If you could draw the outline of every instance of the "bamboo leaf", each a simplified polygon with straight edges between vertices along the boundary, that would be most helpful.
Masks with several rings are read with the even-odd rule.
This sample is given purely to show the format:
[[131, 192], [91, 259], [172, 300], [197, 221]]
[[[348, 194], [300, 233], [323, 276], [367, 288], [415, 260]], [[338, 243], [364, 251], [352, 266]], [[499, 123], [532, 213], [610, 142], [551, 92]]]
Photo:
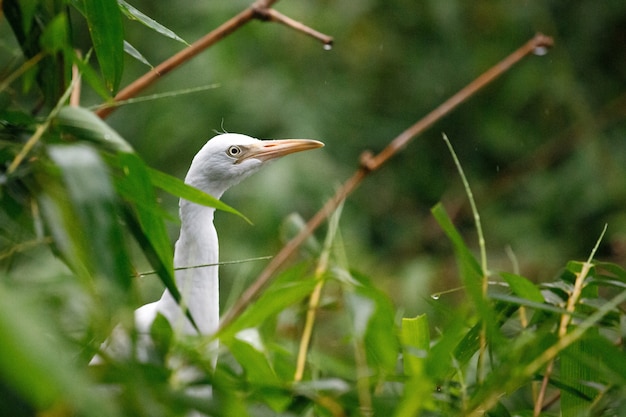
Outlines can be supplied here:
[[132, 45], [128, 42], [124, 40], [124, 51], [128, 54], [133, 57], [140, 62], [151, 68], [153, 68], [153, 67], [145, 57]]
[[108, 88], [112, 92], [116, 91], [120, 83], [123, 71], [124, 61], [123, 63], [124, 53], [123, 45], [124, 37], [123, 28], [120, 9], [116, 0], [100, 0], [96, 1], [88, 0], [84, 0], [82, 4], [84, 13], [88, 26], [100, 68]]
[[402, 318], [402, 324], [400, 338], [403, 347], [404, 371], [406, 375], [415, 376], [419, 376], [423, 374], [424, 370], [424, 359], [430, 348], [430, 330], [428, 326], [428, 320], [426, 315], [422, 314], [412, 318]]
[[62, 186], [51, 184], [47, 178], [40, 177], [43, 191], [41, 200], [56, 244], [75, 271], [87, 279], [95, 278], [115, 283], [117, 287], [126, 291], [130, 285], [130, 264], [126, 251], [122, 232], [118, 219], [118, 203], [104, 163], [95, 150], [83, 144], [50, 146], [48, 152], [54, 167], [47, 172], [54, 174], [53, 169], [58, 169]]
[[453, 245], [465, 283], [468, 287], [468, 289], [472, 294], [472, 288], [476, 287], [480, 288], [480, 282], [483, 272], [478, 262], [467, 247], [462, 237], [455, 227], [451, 220], [445, 211], [442, 204], [440, 202], [430, 210], [437, 222]]
[[381, 369], [385, 372], [392, 372], [397, 362], [399, 348], [394, 319], [395, 313], [393, 304], [385, 294], [373, 286], [367, 276], [353, 271], [344, 271], [350, 275], [357, 284], [348, 283], [344, 284], [346, 304], [349, 308], [353, 321], [353, 330], [355, 337], [363, 338], [369, 363]]
[[489, 340], [501, 336], [497, 324], [495, 320], [496, 314], [488, 299], [484, 299], [481, 288], [483, 276], [485, 272], [472, 254], [446, 212], [441, 203], [432, 207], [431, 212], [442, 229], [452, 243], [460, 272], [460, 274], [466, 289], [478, 312], [481, 320], [485, 323]]
[[185, 40], [169, 29], [146, 15], [134, 7], [123, 0], [117, 0], [122, 11], [129, 19], [136, 20], [158, 33], [172, 39], [182, 43], [185, 45], [190, 45]]
[[541, 303], [545, 302], [544, 298], [537, 286], [529, 280], [524, 277], [514, 274], [504, 272], [500, 274], [504, 280], [508, 283], [510, 288], [512, 292], [518, 296], [537, 303]]
[[[8, 385], [41, 412], [36, 414], [51, 414], [44, 411], [63, 404], [81, 415], [92, 417], [102, 417], [122, 414], [109, 399], [93, 387], [83, 369], [77, 368], [75, 360], [76, 353], [54, 333], [50, 331], [54, 326], [45, 315], [36, 313], [32, 306], [18, 295], [0, 286], [0, 362], [0, 373], [3, 385]], [[3, 409], [4, 415], [13, 415], [11, 409]]]
[[[597, 389], [588, 385], [589, 381], [598, 381], [602, 380], [599, 370], [600, 359], [592, 344], [587, 344], [585, 340], [581, 340], [564, 350], [560, 356], [560, 381], [571, 389], [561, 390], [561, 417], [577, 417], [585, 414], [592, 400], [598, 393]], [[585, 363], [585, 361], [580, 361], [578, 356], [581, 356], [594, 363]], [[597, 329], [590, 329], [589, 332], [598, 333]]]
[[434, 384], [426, 371], [427, 355], [430, 349], [430, 331], [427, 316], [425, 314], [410, 318], [403, 318], [400, 333], [400, 340], [402, 345], [404, 372], [408, 379], [404, 388], [404, 394], [395, 414], [396, 417], [409, 417], [418, 415], [421, 410], [428, 408], [432, 408], [433, 404], [431, 393]]
[[136, 221], [133, 228], [134, 235], [138, 240], [158, 274], [160, 279], [176, 299], [180, 301], [180, 295], [175, 283], [173, 265], [173, 254], [168, 234], [157, 204], [150, 176], [150, 170], [135, 153], [121, 153], [116, 154], [116, 162], [122, 175], [117, 180], [118, 188], [132, 208], [132, 216]]
[[304, 273], [303, 266], [298, 266], [289, 269], [281, 274], [263, 294], [258, 300], [251, 305], [230, 325], [221, 331], [219, 335], [221, 340], [226, 340], [233, 337], [241, 330], [259, 326], [271, 317], [277, 314], [286, 308], [305, 299], [311, 292], [317, 283], [313, 279], [305, 280], [299, 279]]
[[61, 109], [53, 120], [53, 127], [56, 127], [62, 134], [74, 136], [81, 139], [93, 142], [111, 150], [124, 152], [126, 153], [133, 152], [131, 145], [106, 123], [92, 112], [82, 107], [70, 106], [66, 106]]
[[184, 181], [155, 169], [149, 169], [150, 179], [153, 185], [171, 194], [192, 202], [234, 214], [245, 220], [246, 222], [251, 223], [246, 217], [235, 209], [231, 207], [210, 195], [196, 188], [184, 183]]

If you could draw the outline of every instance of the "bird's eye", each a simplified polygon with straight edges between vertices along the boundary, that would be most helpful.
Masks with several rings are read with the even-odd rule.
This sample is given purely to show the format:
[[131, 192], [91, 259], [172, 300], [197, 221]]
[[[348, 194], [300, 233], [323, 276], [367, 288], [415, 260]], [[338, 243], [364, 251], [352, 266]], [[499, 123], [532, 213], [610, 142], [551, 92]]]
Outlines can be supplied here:
[[241, 155], [242, 151], [240, 147], [236, 146], [233, 145], [228, 148], [226, 152], [228, 156], [233, 157], [238, 157]]

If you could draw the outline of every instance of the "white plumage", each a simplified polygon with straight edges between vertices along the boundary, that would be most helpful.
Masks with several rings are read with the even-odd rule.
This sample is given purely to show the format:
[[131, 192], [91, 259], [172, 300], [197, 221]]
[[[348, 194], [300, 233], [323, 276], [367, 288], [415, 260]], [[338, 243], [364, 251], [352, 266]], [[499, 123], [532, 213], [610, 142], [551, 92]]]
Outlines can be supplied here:
[[[203, 206], [181, 199], [180, 205], [181, 232], [175, 246], [174, 261], [174, 268], [183, 268], [176, 271], [176, 283], [183, 300], [183, 305], [187, 307], [196, 324], [201, 335], [212, 335], [219, 327], [219, 286], [217, 265], [195, 268], [187, 268], [200, 265], [217, 264], [219, 259], [219, 249], [217, 233], [213, 224], [214, 208]], [[219, 199], [225, 191], [247, 177], [256, 172], [270, 161], [291, 153], [322, 147], [323, 143], [312, 140], [299, 139], [271, 140], [263, 141], [240, 134], [221, 134], [208, 141], [194, 157], [186, 177], [185, 182]], [[157, 312], [167, 318], [175, 332], [190, 335], [198, 334], [168, 290], [166, 290], [158, 301], [143, 306], [136, 310], [135, 315], [136, 330], [141, 334], [148, 334]], [[120, 330], [116, 329], [108, 341], [104, 343], [102, 349], [112, 356], [128, 355], [128, 338], [119, 334]], [[145, 354], [140, 347], [138, 354], [140, 360], [146, 360]], [[99, 363], [101, 359], [97, 355], [91, 363]]]

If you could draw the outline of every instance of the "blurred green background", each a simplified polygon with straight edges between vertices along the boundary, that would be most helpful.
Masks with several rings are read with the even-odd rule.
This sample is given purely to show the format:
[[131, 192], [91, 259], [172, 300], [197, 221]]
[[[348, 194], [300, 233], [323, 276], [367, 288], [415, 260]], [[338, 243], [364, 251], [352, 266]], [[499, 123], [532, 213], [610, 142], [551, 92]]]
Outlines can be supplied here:
[[[359, 155], [365, 150], [379, 151], [392, 139], [481, 73], [541, 31], [555, 38], [555, 47], [545, 56], [531, 56], [426, 132], [363, 184], [347, 201], [340, 224], [349, 266], [368, 273], [407, 315], [424, 311], [431, 294], [458, 286], [450, 245], [430, 216], [430, 208], [441, 200], [472, 247], [478, 247], [473, 220], [461, 182], [440, 133], [445, 132], [454, 145], [474, 191], [484, 227], [491, 271], [515, 270], [536, 281], [552, 278], [568, 259], [586, 259], [606, 222], [609, 228], [598, 257], [624, 264], [626, 253], [626, 2], [620, 0], [563, 2], [549, 1], [362, 0], [318, 1], [282, 0], [275, 9], [335, 38], [334, 48], [327, 52], [319, 42], [278, 24], [252, 22], [167, 76], [144, 94], [163, 93], [218, 83], [217, 89], [121, 107], [107, 120], [151, 166], [182, 178], [195, 152], [218, 131], [238, 132], [261, 138], [314, 138], [326, 143], [325, 149], [284, 159], [227, 193], [224, 200], [250, 217], [254, 227], [224, 212], [216, 215], [223, 261], [274, 254], [281, 246], [281, 222], [293, 211], [308, 219], [356, 168]], [[132, 4], [191, 43], [248, 6], [251, 1], [167, 2], [136, 0]], [[155, 66], [184, 46], [156, 35], [139, 23], [125, 21], [126, 39]], [[236, 294], [265, 265], [262, 261], [221, 268], [225, 303], [235, 287]], [[127, 56], [123, 86], [147, 71], [148, 67]], [[172, 196], [162, 195], [164, 207], [176, 218], [177, 201]], [[98, 104], [98, 99], [85, 90], [83, 105]], [[178, 223], [169, 222], [172, 242], [176, 239]], [[74, 36], [88, 38], [84, 28], [76, 27]]]

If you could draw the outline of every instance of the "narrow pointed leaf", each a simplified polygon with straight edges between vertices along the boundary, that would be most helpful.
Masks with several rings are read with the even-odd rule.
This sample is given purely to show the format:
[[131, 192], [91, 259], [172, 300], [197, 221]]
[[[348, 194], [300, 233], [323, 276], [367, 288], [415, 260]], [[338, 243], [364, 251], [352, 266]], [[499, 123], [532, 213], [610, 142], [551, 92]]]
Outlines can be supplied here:
[[399, 348], [394, 320], [395, 312], [393, 305], [386, 294], [374, 287], [367, 276], [353, 271], [348, 272], [359, 284], [355, 286], [346, 286], [346, 302], [352, 313], [355, 336], [364, 338], [368, 362], [384, 372], [392, 372], [396, 365]]
[[518, 296], [537, 303], [543, 303], [545, 300], [539, 289], [536, 285], [526, 278], [515, 274], [507, 273], [501, 273], [502, 278], [508, 283], [510, 288], [512, 292]]
[[130, 264], [122, 231], [118, 218], [119, 210], [118, 201], [110, 180], [108, 170], [97, 151], [84, 144], [50, 146], [48, 152], [52, 164], [37, 174], [38, 182], [42, 190], [39, 199], [46, 224], [52, 235], [55, 246], [90, 292], [95, 281], [101, 298], [110, 306], [121, 302], [127, 297], [130, 284]]
[[315, 279], [304, 280], [298, 279], [305, 273], [302, 266], [297, 266], [282, 273], [263, 294], [258, 300], [251, 305], [230, 325], [220, 332], [220, 339], [222, 340], [234, 337], [235, 334], [244, 329], [259, 326], [269, 318], [276, 315], [286, 308], [305, 299], [312, 291], [316, 284]]
[[478, 312], [481, 320], [485, 323], [489, 339], [501, 336], [495, 321], [496, 314], [488, 298], [484, 297], [482, 291], [482, 282], [485, 273], [476, 259], [467, 246], [446, 212], [441, 203], [431, 208], [431, 212], [442, 229], [453, 244], [454, 249], [461, 277], [466, 289]]
[[63, 134], [68, 135], [72, 135], [80, 139], [90, 141], [109, 149], [128, 153], [133, 151], [131, 145], [106, 123], [92, 112], [82, 107], [70, 106], [64, 106], [58, 113], [53, 121], [53, 126], [57, 128]]
[[153, 185], [171, 194], [192, 202], [234, 214], [240, 217], [250, 224], [250, 221], [242, 214], [235, 209], [231, 207], [212, 196], [196, 188], [184, 183], [185, 182], [175, 177], [154, 169], [149, 169], [150, 178]]
[[148, 243], [146, 249], [154, 252], [155, 259], [150, 259], [164, 285], [170, 290], [175, 297], [179, 295], [174, 281], [173, 254], [168, 234], [162, 217], [158, 215], [159, 211], [155, 194], [151, 182], [148, 168], [136, 154], [130, 153], [120, 153], [116, 155], [122, 176], [117, 181], [118, 188], [132, 208], [133, 214], [141, 231], [135, 231], [136, 238], [140, 233], [145, 241], [139, 243]]
[[140, 62], [151, 68], [153, 68], [153, 67], [145, 57], [132, 45], [128, 42], [124, 40], [124, 51], [131, 56], [136, 59]]
[[116, 91], [120, 83], [123, 71], [123, 65], [124, 51], [123, 47], [124, 35], [120, 9], [116, 0], [86, 0], [82, 3], [84, 13], [88, 26], [100, 68], [108, 88], [112, 92]]
[[119, 5], [123, 13], [130, 19], [136, 20], [160, 34], [189, 46], [189, 44], [185, 40], [169, 29], [143, 13], [134, 7], [123, 0], [118, 0]]

